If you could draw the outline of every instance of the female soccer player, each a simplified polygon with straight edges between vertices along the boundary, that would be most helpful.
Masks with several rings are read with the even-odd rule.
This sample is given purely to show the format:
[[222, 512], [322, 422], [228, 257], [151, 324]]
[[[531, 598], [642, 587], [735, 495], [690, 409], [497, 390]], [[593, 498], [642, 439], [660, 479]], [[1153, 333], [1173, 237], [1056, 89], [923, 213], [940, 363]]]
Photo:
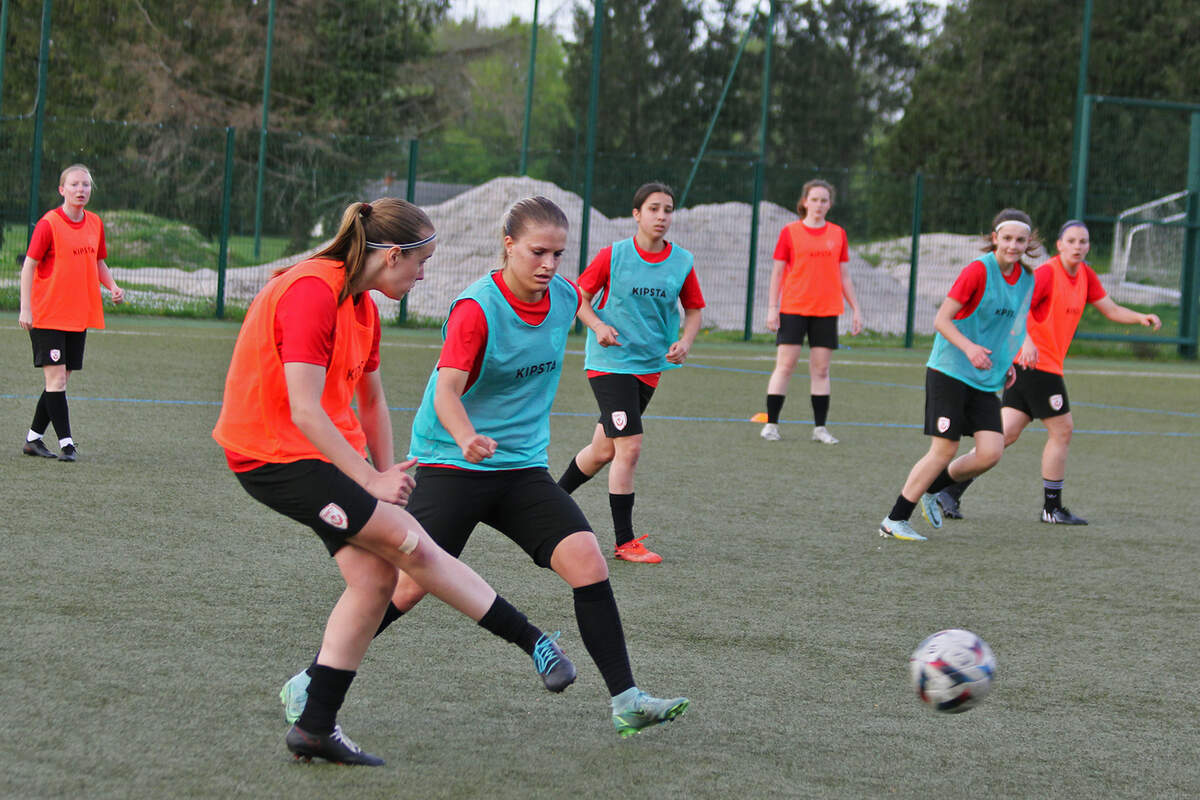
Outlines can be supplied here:
[[[607, 564], [585, 515], [548, 473], [549, 415], [560, 376], [567, 337], [581, 303], [578, 289], [556, 272], [567, 242], [568, 222], [560, 208], [545, 197], [532, 197], [516, 202], [502, 222], [503, 267], [471, 284], [454, 302], [444, 327], [445, 343], [413, 422], [410, 457], [417, 460], [416, 486], [409, 500], [409, 510], [450, 554], [460, 554], [474, 529], [483, 521], [517, 543], [540, 567], [553, 569], [572, 587], [576, 618], [585, 647], [602, 674], [612, 698], [612, 721], [622, 738], [678, 717], [688, 708], [688, 698], [658, 699], [640, 690], [634, 682], [616, 602], [609, 580]], [[392, 603], [400, 613], [411, 609], [426, 592], [418, 575], [401, 575]]]
[[[1108, 319], [1125, 324], [1138, 324], [1159, 330], [1162, 322], [1157, 315], [1140, 313], [1117, 304], [1106, 293], [1096, 274], [1084, 260], [1090, 249], [1089, 231], [1082, 221], [1070, 220], [1061, 227], [1056, 244], [1058, 254], [1036, 269], [1032, 306], [1044, 306], [1041, 313], [1031, 313], [1027, 326], [1028, 335], [1037, 349], [1038, 357], [1032, 369], [1017, 370], [1015, 383], [1005, 390], [1002, 402], [1004, 447], [1014, 444], [1032, 419], [1041, 419], [1047, 428], [1048, 437], [1043, 450], [1041, 465], [1044, 499], [1041, 521], [1054, 524], [1087, 525], [1086, 520], [1075, 515], [1062, 504], [1062, 491], [1073, 422], [1063, 374], [1063, 363], [1086, 304], [1091, 304]], [[937, 501], [944, 516], [961, 520], [960, 499], [971, 480], [966, 480], [949, 486], [937, 494]]]
[[784, 227], [777, 242], [771, 274], [767, 328], [776, 332], [777, 355], [775, 368], [769, 380], [766, 402], [766, 423], [759, 434], [767, 441], [780, 441], [778, 422], [789, 382], [800, 356], [806, 333], [809, 341], [810, 399], [814, 417], [813, 441], [835, 445], [838, 441], [826, 428], [831, 391], [829, 371], [832, 351], [838, 348], [838, 318], [844, 311], [843, 297], [852, 309], [851, 335], [857, 335], [862, 329], [862, 322], [853, 284], [846, 263], [849, 259], [847, 235], [841, 227], [825, 220], [834, 200], [834, 187], [824, 180], [812, 180], [804, 184], [796, 209], [801, 219]]
[[[660, 563], [661, 557], [644, 546], [645, 535], [635, 538], [632, 520], [634, 501], [634, 473], [642, 449], [643, 433], [642, 417], [665, 370], [681, 367], [699, 331], [704, 300], [689, 252], [665, 239], [672, 221], [675, 193], [663, 183], [647, 183], [639, 188], [633, 198], [633, 217], [637, 224], [636, 234], [601, 250], [579, 279], [583, 300], [578, 317], [588, 326], [585, 363], [588, 379], [601, 411], [591, 442], [576, 455], [558, 481], [569, 494], [609, 463], [609, 500], [615, 531], [615, 558], [633, 562]], [[679, 326], [679, 304], [684, 308], [683, 333]], [[591, 304], [596, 295], [603, 295], [594, 311]]]
[[438, 547], [409, 513], [402, 509], [414, 485], [406, 471], [414, 462], [394, 463], [391, 422], [379, 372], [379, 313], [367, 290], [375, 289], [394, 299], [402, 298], [423, 274], [423, 265], [436, 248], [434, 228], [422, 210], [404, 201], [388, 198], [347, 207], [334, 240], [315, 256], [277, 273], [252, 302], [234, 348], [221, 411], [212, 436], [225, 448], [228, 462], [245, 491], [265, 505], [314, 529], [338, 565], [347, 586], [328, 619], [319, 654], [308, 671], [304, 709], [286, 735], [286, 746], [299, 758], [319, 757], [344, 764], [379, 765], [384, 761], [363, 751], [341, 732], [335, 718], [396, 586], [398, 570], [404, 570], [425, 588], [490, 631], [515, 643], [539, 641], [541, 633], [468, 567]]
[[66, 391], [70, 373], [82, 369], [87, 328], [105, 328], [100, 286], [107, 288], [116, 304], [122, 302], [125, 294], [113, 278], [105, 260], [107, 256], [103, 223], [97, 215], [85, 210], [94, 186], [89, 168], [75, 163], [61, 172], [58, 190], [63, 199], [63, 205], [45, 214], [34, 227], [21, 272], [19, 325], [30, 333], [35, 367], [43, 368], [44, 384], [22, 452], [29, 456], [56, 457], [42, 439], [51, 421], [59, 438], [59, 461], [75, 462], [80, 452], [72, 437]]
[[[1016, 209], [1004, 209], [994, 218], [983, 257], [964, 268], [934, 317], [937, 334], [927, 365], [926, 380], [925, 431], [930, 438], [929, 452], [914, 465], [890, 513], [879, 526], [880, 535], [910, 541], [926, 541], [908, 523], [918, 501], [928, 522], [935, 528], [942, 527], [941, 513], [933, 495], [952, 483], [977, 476], [998, 463], [1004, 448], [999, 398], [995, 394], [1013, 378], [1013, 358], [1020, 347], [1019, 364], [1030, 365], [1036, 361], [1036, 349], [1025, 338], [1025, 323], [1035, 280], [1022, 258], [1036, 254], [1041, 246], [1028, 214]], [[975, 436], [975, 448], [955, 458], [962, 434]]]

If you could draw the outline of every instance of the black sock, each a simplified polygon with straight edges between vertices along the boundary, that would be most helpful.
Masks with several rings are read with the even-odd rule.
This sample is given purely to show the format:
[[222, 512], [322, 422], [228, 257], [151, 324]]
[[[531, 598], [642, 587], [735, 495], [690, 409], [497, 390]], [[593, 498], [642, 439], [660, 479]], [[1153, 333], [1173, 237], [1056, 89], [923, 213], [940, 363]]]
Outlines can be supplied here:
[[46, 410], [50, 420], [53, 424], [59, 440], [71, 437], [69, 413], [65, 390], [56, 392], [45, 391], [43, 395], [46, 405]]
[[45, 389], [39, 398], [31, 425], [31, 430], [35, 433], [43, 435], [46, 431], [50, 421], [50, 417], [46, 405], [46, 393]]
[[316, 735], [328, 735], [333, 732], [338, 711], [343, 703], [349, 687], [356, 674], [356, 671], [342, 670], [314, 663], [308, 670], [311, 680], [307, 689], [308, 697], [305, 707], [296, 725], [308, 733]]
[[782, 407], [785, 399], [785, 395], [779, 394], [767, 394], [766, 401], [767, 421], [772, 424], [778, 423]]
[[615, 494], [609, 493], [610, 507], [614, 524], [615, 542], [618, 547], [633, 540], [634, 536], [632, 521], [632, 515], [635, 493], [625, 494]]
[[570, 495], [574, 490], [593, 477], [584, 473], [579, 469], [576, 459], [574, 457], [558, 481], [559, 486]]
[[1049, 511], [1062, 508], [1062, 492], [1064, 480], [1053, 481], [1043, 478], [1044, 496], [1044, 508]]
[[903, 495], [899, 495], [888, 517], [894, 521], [905, 521], [910, 520], [917, 503], [907, 500]]
[[956, 482], [950, 475], [947, 467], [935, 478], [926, 491], [931, 494], [936, 494], [942, 490], [956, 483]]
[[830, 395], [810, 395], [814, 418], [814, 426], [821, 427], [825, 426], [827, 418], [830, 402]]
[[395, 621], [401, 617], [404, 613], [390, 601], [382, 620], [374, 636], [377, 637]]
[[961, 500], [962, 495], [971, 484], [975, 478], [970, 478], [963, 481], [957, 482], [945, 488], [945, 491], [953, 497], [957, 501]]
[[542, 634], [541, 630], [529, 622], [526, 616], [497, 594], [492, 605], [477, 624], [495, 635], [521, 647], [527, 654], [532, 655], [535, 644]]
[[611, 696], [615, 696], [635, 686], [618, 610], [610, 583], [607, 579], [601, 582], [573, 589], [575, 611], [580, 634], [585, 647], [601, 673]]

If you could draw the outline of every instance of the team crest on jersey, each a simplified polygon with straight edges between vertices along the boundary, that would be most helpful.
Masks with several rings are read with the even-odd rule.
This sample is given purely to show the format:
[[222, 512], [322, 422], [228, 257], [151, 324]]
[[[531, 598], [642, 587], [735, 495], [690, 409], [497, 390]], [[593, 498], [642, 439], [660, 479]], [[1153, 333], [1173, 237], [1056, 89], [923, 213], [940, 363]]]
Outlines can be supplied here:
[[1057, 412], [1063, 408], [1064, 400], [1062, 394], [1055, 394], [1050, 396], [1049, 401], [1050, 407]]
[[346, 512], [339, 506], [335, 503], [331, 502], [321, 509], [318, 515], [321, 520], [330, 526], [339, 530], [347, 530], [348, 526], [348, 518]]
[[940, 416], [937, 421], [937, 429], [940, 433], [944, 433], [948, 431], [951, 422], [949, 418], [944, 416]]
[[51, 349], [49, 352], [50, 358], [52, 362], [56, 362], [60, 361], [62, 353], [60, 349]]
[[625, 430], [628, 420], [626, 412], [622, 411], [614, 411], [611, 415], [612, 422], [617, 431]]

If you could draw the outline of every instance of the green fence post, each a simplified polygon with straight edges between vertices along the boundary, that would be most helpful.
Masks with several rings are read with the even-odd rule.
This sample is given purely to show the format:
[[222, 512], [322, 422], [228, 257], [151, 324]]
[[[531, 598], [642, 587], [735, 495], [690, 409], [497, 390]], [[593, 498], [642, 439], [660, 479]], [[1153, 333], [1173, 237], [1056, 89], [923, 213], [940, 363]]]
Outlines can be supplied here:
[[275, 0], [270, 0], [268, 11], [268, 23], [263, 82], [262, 119], [260, 134], [255, 213], [254, 248], [255, 260], [260, 256], [261, 242], [261, 232], [263, 211], [264, 177], [268, 131], [270, 82], [275, 14]]
[[1200, 206], [1200, 113], [1193, 112], [1191, 116], [1187, 178], [1188, 199], [1187, 206], [1187, 226], [1185, 230], [1180, 306], [1180, 335], [1189, 341], [1179, 345], [1178, 351], [1181, 356], [1196, 359], [1198, 350], [1197, 346], [1200, 339], [1200, 326], [1197, 319], [1200, 283]]
[[[604, 0], [594, 0], [593, 40], [585, 153], [585, 167], [578, 274], [582, 275], [587, 265], [590, 218], [595, 165], [596, 137], [600, 68], [605, 7]], [[582, 330], [582, 323], [577, 320], [575, 327], [577, 333]]]
[[1095, 99], [1094, 95], [1085, 95], [1082, 106], [1076, 138], [1076, 146], [1078, 150], [1075, 172], [1072, 176], [1072, 186], [1073, 192], [1070, 205], [1070, 216], [1075, 219], [1085, 219], [1086, 211], [1087, 176], [1090, 133], [1091, 122]]
[[224, 175], [220, 224], [220, 238], [217, 277], [216, 318], [223, 319], [225, 311], [225, 295], [231, 209], [231, 202], [233, 186], [235, 127], [226, 127], [226, 136]]
[[[415, 202], [419, 140], [411, 139], [409, 143], [409, 152], [407, 169], [406, 198], [407, 202]], [[397, 324], [406, 324], [408, 315], [407, 302], [407, 293], [401, 300], [397, 320]]]
[[1093, 0], [1085, 0], [1083, 13], [1080, 56], [1078, 65], [1076, 95], [1074, 111], [1073, 142], [1070, 178], [1072, 193], [1070, 198], [1071, 204], [1068, 214], [1069, 218], [1082, 219], [1082, 205], [1075, 206], [1079, 199], [1076, 182], [1079, 174], [1078, 166], [1087, 144], [1086, 138], [1081, 137], [1083, 107], [1087, 90], [1087, 86], [1092, 20]]
[[777, 9], [776, 0], [771, 0], [765, 36], [765, 45], [760, 115], [759, 152], [755, 163], [747, 286], [746, 304], [743, 339], [749, 341], [752, 335], [753, 314], [755, 291], [759, 218], [760, 212], [759, 207], [763, 196], [764, 170], [767, 151], [769, 110], [770, 106], [771, 62], [774, 29]]
[[919, 258], [920, 234], [922, 219], [923, 193], [923, 174], [919, 171], [915, 174], [912, 219], [909, 287], [907, 303], [907, 311], [904, 347], [910, 349], [914, 346], [915, 311], [916, 307]]
[[31, 181], [29, 199], [27, 241], [31, 238], [40, 210], [39, 194], [45, 108], [47, 89], [50, 32], [51, 28], [51, 0], [44, 0], [43, 4], [41, 40], [39, 54], [37, 94], [35, 104], [35, 122], [31, 166]]
[[6, 56], [6, 48], [8, 27], [9, 5], [9, 0], [3, 0], [0, 4], [0, 113], [2, 113], [3, 79], [4, 73], [4, 64]]
[[520, 157], [519, 174], [524, 177], [527, 173], [527, 167], [531, 120], [531, 112], [535, 74], [537, 44], [539, 0], [534, 0], [534, 6], [531, 30], [531, 36], [528, 73], [526, 91], [521, 153]]

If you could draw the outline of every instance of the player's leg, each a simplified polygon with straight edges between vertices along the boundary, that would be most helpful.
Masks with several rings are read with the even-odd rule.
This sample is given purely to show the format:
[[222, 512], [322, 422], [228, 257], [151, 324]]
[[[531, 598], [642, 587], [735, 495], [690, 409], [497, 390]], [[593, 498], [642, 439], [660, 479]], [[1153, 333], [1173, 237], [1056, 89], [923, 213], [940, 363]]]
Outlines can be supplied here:
[[781, 438], [778, 429], [778, 423], [790, 381], [803, 350], [803, 336], [796, 342], [790, 341], [795, 338], [793, 315], [781, 315], [780, 329], [777, 333], [777, 345], [775, 366], [768, 382], [766, 401], [767, 421], [760, 434], [766, 441], [777, 441]]
[[603, 426], [598, 423], [595, 428], [591, 442], [574, 457], [559, 479], [559, 485], [569, 494], [591, 478], [614, 459], [615, 449], [611, 440], [605, 434]]
[[1041, 465], [1044, 491], [1043, 521], [1059, 524], [1086, 525], [1087, 521], [1070, 512], [1062, 503], [1062, 497], [1066, 466], [1070, 443], [1073, 433], [1073, 418], [1070, 412], [1061, 415], [1048, 417], [1043, 420], [1048, 432], [1048, 438], [1043, 450]]
[[601, 673], [612, 698], [614, 724], [622, 736], [628, 736], [644, 728], [674, 719], [687, 709], [687, 698], [660, 700], [642, 692], [634, 682], [619, 612], [609, 579], [608, 566], [586, 517], [575, 502], [546, 474], [544, 478], [535, 470], [521, 470], [506, 498], [508, 502], [492, 517], [485, 521], [517, 543], [540, 566], [554, 570], [572, 589], [576, 619], [585, 648]]
[[809, 351], [810, 399], [814, 417], [814, 428], [811, 439], [826, 444], [835, 444], [839, 441], [827, 431], [826, 424], [831, 396], [830, 366], [833, 352], [832, 348], [813, 345]]
[[[1005, 449], [1016, 442], [1033, 418], [1025, 399], [1021, 392], [1023, 371], [1019, 371], [1017, 384], [1005, 391], [1001, 413]], [[936, 493], [935, 498], [943, 516], [952, 519], [962, 519], [961, 502], [963, 496], [975, 478], [966, 478], [953, 483]]]
[[[914, 510], [924, 497], [930, 484], [952, 461], [958, 448], [958, 440], [932, 435], [929, 450], [911, 468], [903, 487], [887, 517], [881, 522], [879, 530], [881, 535], [907, 541], [925, 541], [925, 537], [912, 530], [910, 522]], [[940, 518], [935, 526], [940, 528]]]

